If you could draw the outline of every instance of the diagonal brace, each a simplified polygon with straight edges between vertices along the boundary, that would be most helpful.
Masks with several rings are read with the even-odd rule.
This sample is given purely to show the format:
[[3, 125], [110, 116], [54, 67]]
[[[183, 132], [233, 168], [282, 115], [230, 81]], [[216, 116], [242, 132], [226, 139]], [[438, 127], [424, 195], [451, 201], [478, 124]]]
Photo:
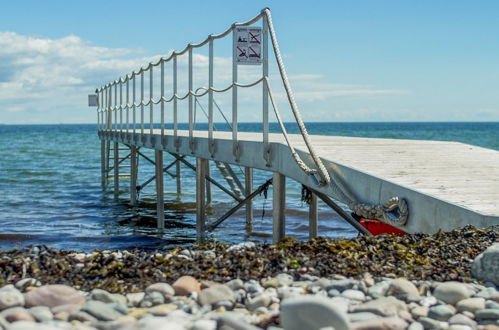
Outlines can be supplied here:
[[[143, 183], [143, 184], [136, 187], [137, 191], [139, 191], [141, 190], [156, 178], [156, 175], [153, 176]], [[163, 167], [163, 172], [167, 173], [168, 174], [172, 177], [176, 177], [177, 176], [173, 174], [168, 171], [176, 162], [178, 160], [174, 160], [174, 161], [164, 168]], [[182, 158], [184, 157], [186, 156], [182, 156]]]
[[207, 227], [208, 231], [212, 231], [233, 214], [243, 206], [250, 200], [257, 196], [259, 194], [264, 190], [267, 189], [270, 184], [272, 184], [272, 178], [268, 180], [254, 191], [232, 208], [226, 213], [221, 217]]
[[[206, 174], [205, 179], [217, 187], [237, 201], [241, 203], [241, 198], [240, 198], [233, 193], [222, 185], [216, 181], [210, 176]], [[185, 164], [188, 167], [194, 171], [196, 171], [196, 167], [183, 158], [185, 157], [176, 155], [178, 154], [170, 153], [173, 156], [178, 160]]]

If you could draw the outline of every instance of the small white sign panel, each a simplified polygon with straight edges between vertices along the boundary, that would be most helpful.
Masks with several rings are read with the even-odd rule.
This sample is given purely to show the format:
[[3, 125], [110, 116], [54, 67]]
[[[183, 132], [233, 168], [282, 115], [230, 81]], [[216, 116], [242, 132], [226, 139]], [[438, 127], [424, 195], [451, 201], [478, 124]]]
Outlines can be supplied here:
[[98, 99], [97, 95], [93, 94], [89, 95], [88, 96], [88, 106], [91, 107], [98, 107]]
[[262, 27], [236, 27], [236, 31], [234, 43], [234, 58], [237, 64], [250, 65], [258, 65], [262, 63], [261, 41], [262, 31]]

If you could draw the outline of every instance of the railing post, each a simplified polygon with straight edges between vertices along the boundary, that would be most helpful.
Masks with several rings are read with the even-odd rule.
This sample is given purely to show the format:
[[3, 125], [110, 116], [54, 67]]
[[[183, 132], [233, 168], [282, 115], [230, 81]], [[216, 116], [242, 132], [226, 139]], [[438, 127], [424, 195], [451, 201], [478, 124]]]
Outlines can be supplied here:
[[178, 104], [177, 95], [177, 82], [178, 78], [177, 73], [177, 56], [175, 55], [173, 59], [173, 92], [174, 96], [173, 103], [173, 118], [174, 140], [174, 146], [178, 152], [179, 147], [178, 134], [178, 113], [177, 102]]
[[272, 186], [273, 184], [273, 243], [277, 243], [281, 241], [285, 236], [285, 176], [277, 172], [274, 172]]
[[192, 48], [189, 48], [188, 55], [188, 86], [189, 92], [190, 94], [188, 98], [189, 116], [189, 146], [191, 150], [191, 153], [194, 153], [194, 145], [193, 132], [194, 128], [193, 107], [193, 94], [192, 96], [193, 88], [193, 52]]
[[136, 98], [136, 77], [137, 76], [133, 75], [133, 93], [132, 91], [133, 96], [132, 99], [133, 97], [132, 103], [133, 101], [133, 138], [135, 142], [137, 141], [136, 136], [136, 102], [135, 104]]
[[104, 138], [102, 136], [101, 138], [101, 186], [103, 190], [106, 188], [106, 181], [107, 176], [106, 169], [106, 142]]
[[130, 141], [129, 128], [129, 113], [130, 109], [129, 104], [129, 78], [127, 75], [126, 86], [126, 127], [127, 141]]
[[120, 97], [120, 104], [119, 108], [120, 114], [120, 136], [122, 139], [123, 135], [123, 85], [120, 78]]
[[240, 156], [238, 138], [238, 104], [237, 100], [238, 94], [237, 86], [236, 86], [238, 79], [238, 71], [236, 58], [237, 54], [235, 51], [237, 43], [237, 37], [236, 26], [234, 26], [233, 35], [233, 47], [232, 72], [232, 85], [233, 83], [232, 92], [232, 130], [233, 150], [233, 154], [236, 161], [239, 161]]
[[153, 97], [153, 67], [151, 64], [150, 68], [149, 83], [149, 91], [150, 113], [150, 134], [149, 139], [152, 147], [155, 143], [153, 136], [154, 121], [153, 110], [153, 101], [152, 103]]
[[165, 106], [164, 101], [165, 86], [164, 81], [164, 62], [165, 61], [161, 60], [161, 109], [161, 143], [164, 148], [166, 146], [164, 132], [165, 134], [165, 117], [164, 110]]
[[177, 199], [181, 199], [180, 198], [182, 191], [182, 186], [181, 181], [182, 183], [181, 172], [181, 162], [178, 160], [177, 160], [175, 165], [176, 175], [176, 183], [177, 195]]
[[118, 93], [117, 92], [117, 86], [115, 83], [114, 88], [114, 130], [113, 135], [116, 139], [117, 135], [118, 123], [117, 117], [118, 118], [117, 97]]
[[316, 238], [318, 234], [318, 201], [317, 196], [315, 193], [311, 192], [311, 197], [309, 207], [309, 238], [310, 240]]
[[[269, 168], [271, 165], [270, 149], [269, 140], [269, 117], [268, 110], [269, 106], [268, 99], [269, 94], [268, 87], [265, 80], [262, 84], [262, 90], [263, 124], [263, 132], [264, 154], [264, 158], [268, 164], [266, 164]], [[262, 60], [263, 66], [262, 64], [263, 77], [268, 80], [269, 72], [268, 49], [268, 26], [267, 17], [264, 15], [262, 19]]]
[[[207, 179], [205, 184], [206, 186], [206, 204], [209, 205], [211, 204], [212, 200], [212, 193], [211, 184]], [[209, 178], [211, 175], [210, 161], [208, 159], [206, 162], [206, 174]]]
[[207, 159], [197, 158], [196, 161], [196, 225], [196, 240], [201, 243], [204, 242], [205, 236], [205, 229], [206, 215], [205, 208], [206, 210], [205, 188], [206, 167]]
[[141, 121], [140, 125], [141, 131], [140, 129], [141, 139], [140, 137], [141, 143], [144, 143], [144, 130], [145, 126], [144, 119], [144, 71], [142, 71], [141, 74]]
[[210, 35], [209, 46], [209, 79], [208, 106], [209, 106], [208, 111], [208, 137], [209, 149], [212, 159], [214, 156], [215, 148], [213, 137], [213, 89], [212, 91], [213, 85], [213, 73], [213, 39]]

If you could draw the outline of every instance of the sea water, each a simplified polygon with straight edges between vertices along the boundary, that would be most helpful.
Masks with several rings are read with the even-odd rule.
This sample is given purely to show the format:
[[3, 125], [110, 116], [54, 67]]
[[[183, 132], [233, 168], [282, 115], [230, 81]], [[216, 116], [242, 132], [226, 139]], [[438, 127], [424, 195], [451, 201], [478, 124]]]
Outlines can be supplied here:
[[[175, 179], [165, 175], [165, 229], [160, 232], [156, 229], [154, 181], [140, 192], [140, 207], [129, 207], [128, 181], [121, 181], [122, 194], [118, 200], [113, 199], [112, 186], [107, 193], [102, 191], [100, 183], [100, 146], [95, 125], [0, 125], [0, 229], [0, 249], [21, 248], [30, 245], [43, 245], [69, 250], [90, 251], [96, 249], [129, 249], [133, 248], [156, 249], [168, 248], [193, 243], [195, 236], [195, 172], [182, 165], [182, 195], [177, 197]], [[406, 139], [457, 141], [492, 149], [499, 150], [499, 123], [307, 123], [309, 134]], [[235, 243], [247, 240], [270, 242], [272, 229], [271, 218], [272, 197], [270, 188], [268, 198], [264, 198], [263, 194], [254, 200], [254, 227], [251, 233], [245, 231], [245, 214], [243, 208], [210, 234], [210, 238], [229, 243]], [[291, 180], [287, 180], [287, 192], [286, 231], [288, 236], [304, 239], [308, 238], [308, 205], [301, 200], [301, 185]], [[319, 235], [330, 237], [351, 237], [358, 233], [324, 204], [319, 203]], [[213, 186], [213, 200], [208, 212], [208, 219], [215, 220], [235, 205], [233, 200]], [[141, 158], [140, 163], [139, 184], [154, 174], [154, 167]], [[273, 176], [270, 172], [254, 170], [254, 184], [255, 188]], [[261, 131], [261, 124], [243, 123], [238, 127], [240, 131]], [[287, 124], [288, 133], [299, 133], [295, 124]], [[213, 178], [224, 183], [216, 168], [212, 166]], [[243, 170], [234, 165], [234, 170], [242, 177]], [[271, 124], [271, 131], [279, 132], [277, 124]], [[173, 158], [165, 156], [164, 165], [168, 164]], [[152, 158], [154, 154], [149, 150], [143, 151]], [[192, 164], [196, 159], [187, 158]]]

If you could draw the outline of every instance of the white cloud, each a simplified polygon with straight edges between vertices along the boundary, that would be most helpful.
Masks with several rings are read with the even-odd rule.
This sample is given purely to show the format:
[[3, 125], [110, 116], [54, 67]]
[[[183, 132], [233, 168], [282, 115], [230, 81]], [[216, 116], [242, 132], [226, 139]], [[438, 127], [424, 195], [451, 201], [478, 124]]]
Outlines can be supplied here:
[[[157, 61], [161, 55], [149, 56], [142, 56], [138, 49], [97, 47], [73, 35], [58, 39], [41, 38], [22, 35], [12, 32], [0, 32], [0, 122], [13, 123], [24, 123], [33, 122], [46, 123], [79, 121], [80, 122], [94, 122], [96, 113], [86, 108], [86, 95], [93, 92], [96, 88], [136, 70], [152, 61]], [[401, 89], [379, 88], [372, 86], [350, 83], [332, 83], [320, 74], [298, 74], [289, 76], [302, 109], [315, 109], [338, 97], [354, 97], [359, 98], [367, 96], [405, 94], [410, 92]], [[253, 110], [261, 103], [261, 87], [259, 86], [246, 93], [241, 92], [240, 107], [249, 111], [241, 111], [241, 121], [250, 120], [258, 120], [259, 112]], [[215, 88], [225, 88], [232, 80], [232, 59], [228, 57], [216, 57], [214, 61], [216, 78]], [[195, 87], [206, 86], [208, 79], [208, 59], [206, 55], [194, 53]], [[239, 74], [240, 82], [247, 83], [258, 79], [261, 72], [261, 67], [239, 66]], [[178, 58], [179, 72], [179, 92], [186, 93], [187, 81], [187, 55]], [[286, 99], [276, 71], [273, 71], [272, 86], [278, 100], [283, 104]], [[284, 120], [291, 120], [291, 114], [284, 106], [280, 106]], [[218, 95], [219, 104], [231, 104]], [[171, 86], [171, 74], [166, 80], [167, 88]], [[166, 71], [171, 73], [171, 64], [167, 64]], [[160, 86], [157, 81], [155, 87]]]

